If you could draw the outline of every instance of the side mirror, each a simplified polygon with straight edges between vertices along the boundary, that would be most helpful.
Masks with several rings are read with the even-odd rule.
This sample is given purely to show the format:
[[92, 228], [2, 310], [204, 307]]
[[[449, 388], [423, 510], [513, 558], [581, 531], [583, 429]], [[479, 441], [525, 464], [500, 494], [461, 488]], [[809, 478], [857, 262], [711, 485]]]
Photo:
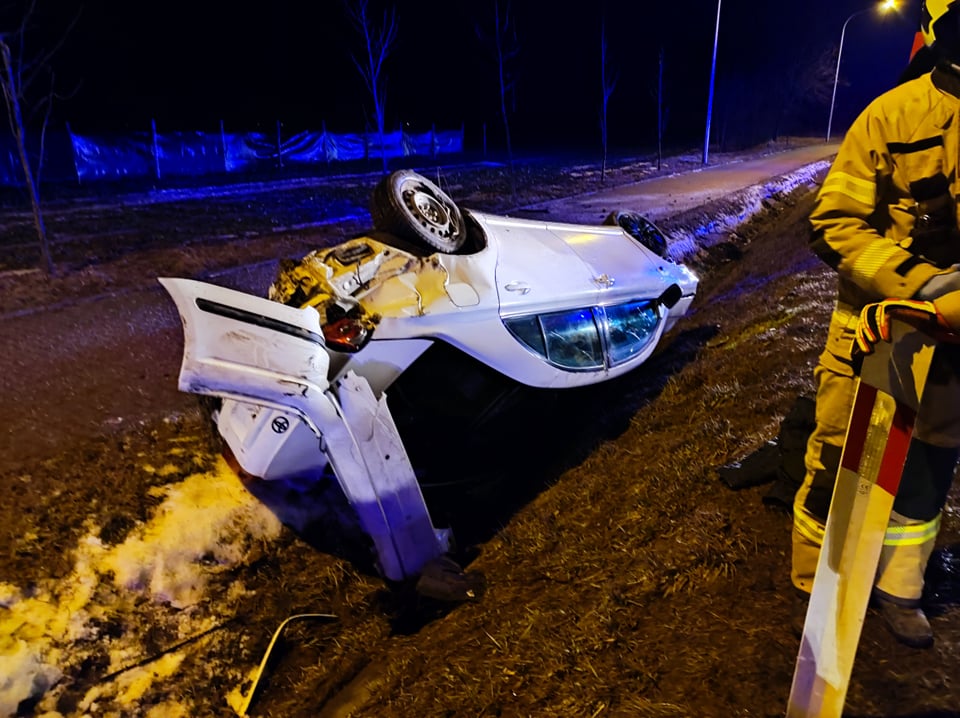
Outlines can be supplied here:
[[658, 303], [668, 308], [672, 308], [682, 297], [682, 291], [678, 284], [672, 284], [663, 292], [657, 300]]

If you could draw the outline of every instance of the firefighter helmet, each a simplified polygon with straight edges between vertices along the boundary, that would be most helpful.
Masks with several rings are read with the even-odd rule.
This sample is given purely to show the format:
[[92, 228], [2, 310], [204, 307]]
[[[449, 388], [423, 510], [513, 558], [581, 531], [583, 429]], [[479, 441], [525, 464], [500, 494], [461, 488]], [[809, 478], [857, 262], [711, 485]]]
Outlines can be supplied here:
[[921, 31], [926, 45], [934, 50], [942, 57], [951, 61], [960, 63], [960, 2], [956, 0], [923, 0], [921, 11]]

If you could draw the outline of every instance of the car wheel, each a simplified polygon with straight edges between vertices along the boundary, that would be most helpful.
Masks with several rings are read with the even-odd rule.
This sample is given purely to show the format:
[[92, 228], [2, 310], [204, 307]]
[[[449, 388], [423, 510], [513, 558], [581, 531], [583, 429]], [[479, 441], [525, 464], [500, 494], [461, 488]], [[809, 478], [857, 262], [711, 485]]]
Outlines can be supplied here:
[[467, 234], [463, 216], [455, 202], [438, 186], [412, 170], [398, 170], [383, 178], [374, 189], [371, 205], [371, 213], [375, 229], [392, 234], [405, 240], [424, 243], [433, 249], [446, 253], [454, 253], [463, 245]]
[[666, 258], [668, 253], [666, 237], [662, 231], [651, 222], [639, 213], [631, 211], [613, 211], [604, 221], [604, 225], [618, 225], [631, 236], [652, 252], [661, 257]]

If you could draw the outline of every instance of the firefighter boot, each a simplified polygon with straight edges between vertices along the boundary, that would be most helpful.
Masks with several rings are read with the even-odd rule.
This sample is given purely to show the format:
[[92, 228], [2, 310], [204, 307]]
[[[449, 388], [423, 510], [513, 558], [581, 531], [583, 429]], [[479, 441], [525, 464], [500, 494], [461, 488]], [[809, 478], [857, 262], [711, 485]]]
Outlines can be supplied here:
[[903, 644], [915, 648], [929, 648], [934, 642], [932, 630], [928, 620], [918, 601], [908, 601], [884, 594], [874, 590], [874, 602], [885, 624], [896, 639]]

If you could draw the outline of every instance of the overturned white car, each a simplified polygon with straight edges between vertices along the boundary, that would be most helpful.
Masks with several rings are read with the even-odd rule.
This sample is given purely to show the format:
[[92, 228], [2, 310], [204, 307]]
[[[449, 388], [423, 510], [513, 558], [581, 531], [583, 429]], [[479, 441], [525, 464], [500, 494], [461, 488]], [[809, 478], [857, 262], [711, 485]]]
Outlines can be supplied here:
[[[511, 386], [566, 388], [598, 383], [626, 373], [644, 362], [693, 301], [698, 280], [686, 267], [668, 258], [665, 235], [638, 214], [614, 213], [603, 226], [583, 226], [495, 216], [459, 208], [441, 188], [413, 171], [400, 170], [384, 178], [374, 191], [371, 208], [374, 230], [333, 247], [318, 250], [297, 261], [284, 261], [267, 299], [192, 280], [168, 278], [160, 280], [176, 302], [184, 325], [185, 347], [179, 382], [181, 390], [221, 398], [213, 418], [230, 454], [245, 473], [264, 480], [307, 479], [332, 472], [373, 543], [379, 569], [390, 581], [414, 577], [449, 551], [450, 532], [434, 528], [395, 418], [402, 411], [407, 432], [428, 427], [408, 418], [418, 408], [424, 421], [450, 422], [469, 414], [489, 416]], [[430, 400], [418, 407], [418, 397], [429, 392]]]

